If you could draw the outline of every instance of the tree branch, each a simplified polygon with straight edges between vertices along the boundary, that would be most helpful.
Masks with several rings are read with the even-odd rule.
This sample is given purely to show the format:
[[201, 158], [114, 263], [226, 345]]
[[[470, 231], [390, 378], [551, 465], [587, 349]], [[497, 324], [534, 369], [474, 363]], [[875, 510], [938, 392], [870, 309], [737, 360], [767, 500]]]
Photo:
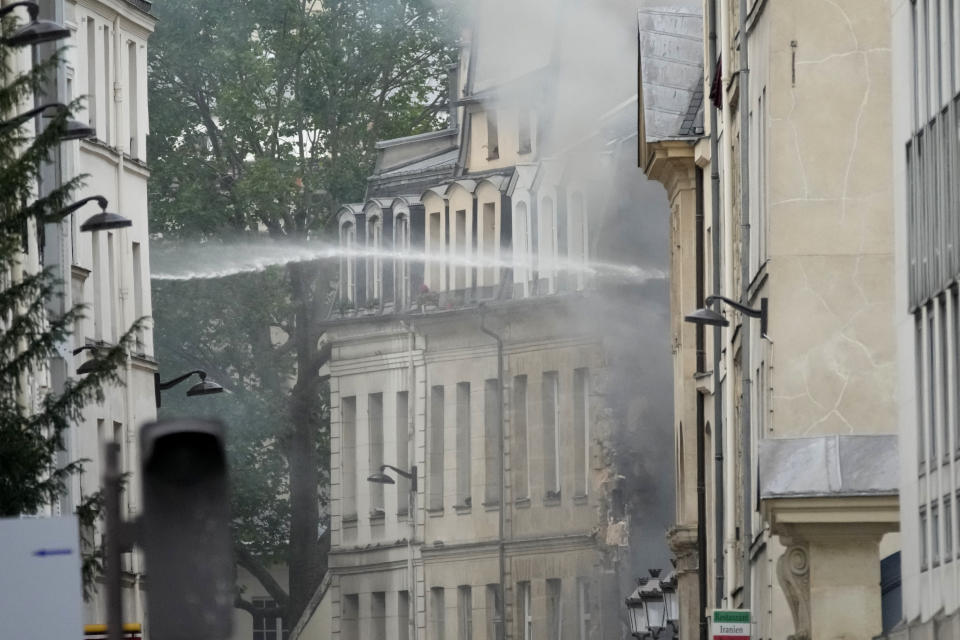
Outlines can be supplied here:
[[[289, 595], [279, 584], [265, 566], [255, 558], [241, 545], [237, 545], [236, 550], [236, 560], [237, 564], [245, 569], [258, 580], [271, 597], [278, 603], [278, 609], [282, 608], [285, 611], [289, 604]], [[245, 607], [239, 606], [235, 603], [236, 608], [243, 608]]]

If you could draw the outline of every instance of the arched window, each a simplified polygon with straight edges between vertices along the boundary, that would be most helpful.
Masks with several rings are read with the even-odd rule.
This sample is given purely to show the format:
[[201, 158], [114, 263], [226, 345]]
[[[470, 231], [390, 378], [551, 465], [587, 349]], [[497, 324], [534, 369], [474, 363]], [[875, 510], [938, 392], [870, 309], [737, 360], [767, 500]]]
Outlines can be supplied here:
[[367, 260], [368, 270], [368, 290], [370, 294], [369, 301], [380, 301], [383, 295], [382, 279], [383, 275], [382, 262], [382, 216], [378, 215], [369, 218], [367, 225], [367, 232], [369, 256]]
[[345, 250], [345, 254], [341, 259], [341, 286], [340, 297], [342, 302], [355, 302], [356, 256], [356, 229], [353, 222], [347, 221], [341, 227], [341, 244]]
[[[583, 195], [579, 192], [575, 192], [570, 195], [569, 210], [568, 252], [570, 261], [575, 264], [582, 264], [588, 261], [587, 229], [587, 222]], [[582, 270], [575, 273], [575, 280], [578, 289], [583, 289], [585, 282], [585, 274]]]
[[[396, 276], [395, 288], [398, 308], [407, 307], [410, 303], [409, 293], [410, 269], [410, 264], [408, 260], [399, 257], [395, 264], [394, 272]], [[396, 252], [406, 255], [409, 251], [410, 243], [409, 215], [401, 212], [395, 217], [393, 245]]]
[[554, 278], [556, 263], [556, 227], [554, 201], [549, 195], [541, 200], [539, 216], [540, 224], [539, 271], [542, 277], [547, 277], [550, 282], [550, 292], [554, 292]]
[[515, 281], [523, 283], [524, 296], [528, 293], [528, 285], [532, 272], [530, 249], [529, 219], [527, 202], [521, 201], [514, 206], [513, 225], [513, 256]]

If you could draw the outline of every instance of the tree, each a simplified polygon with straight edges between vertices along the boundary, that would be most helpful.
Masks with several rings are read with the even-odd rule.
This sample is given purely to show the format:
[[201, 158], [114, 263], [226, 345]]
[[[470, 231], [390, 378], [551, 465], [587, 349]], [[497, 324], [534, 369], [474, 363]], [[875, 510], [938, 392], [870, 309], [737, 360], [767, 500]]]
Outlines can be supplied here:
[[[441, 125], [447, 96], [441, 79], [453, 57], [448, 16], [427, 0], [172, 0], [156, 6], [160, 22], [153, 39], [151, 62], [151, 211], [154, 230], [170, 237], [215, 241], [229, 234], [265, 233], [278, 241], [300, 241], [329, 235], [338, 203], [362, 198], [376, 140], [432, 130]], [[326, 441], [328, 429], [325, 383], [319, 372], [326, 359], [321, 322], [330, 303], [330, 275], [320, 263], [295, 263], [248, 278], [212, 283], [165, 284], [156, 288], [158, 353], [167, 361], [189, 362], [216, 371], [221, 383], [234, 389], [233, 427], [245, 435], [232, 446], [234, 466], [244, 465], [258, 480], [238, 476], [238, 561], [262, 581], [292, 625], [300, 616], [325, 571], [325, 553], [317, 539], [327, 471]], [[263, 562], [285, 556], [291, 577], [287, 591], [270, 579]], [[199, 303], [186, 318], [166, 302], [186, 295]], [[237, 606], [253, 610], [240, 594]], [[288, 517], [282, 535], [274, 527]], [[197, 64], [196, 51], [204, 51], [203, 64]]]
[[[124, 358], [137, 326], [115, 345], [100, 354], [94, 371], [77, 380], [67, 379], [60, 389], [51, 390], [42, 383], [50, 361], [58, 356], [58, 349], [68, 341], [74, 322], [83, 315], [83, 308], [78, 306], [59, 314], [51, 311], [62, 285], [50, 271], [30, 264], [29, 248], [41, 245], [39, 230], [45, 224], [59, 222], [61, 212], [85, 176], [79, 176], [59, 185], [38, 190], [41, 167], [51, 158], [65, 132], [66, 124], [76, 103], [59, 110], [48, 110], [44, 129], [35, 133], [30, 126], [34, 118], [21, 116], [34, 97], [42, 98], [49, 78], [59, 63], [59, 54], [22, 71], [14, 68], [16, 53], [0, 43], [0, 67], [5, 83], [0, 86], [0, 114], [9, 119], [0, 123], [0, 231], [0, 380], [5, 381], [0, 388], [0, 518], [37, 513], [63, 496], [67, 479], [82, 470], [84, 460], [58, 461], [64, 446], [63, 435], [72, 422], [79, 421], [85, 404], [102, 401], [104, 385], [121, 383], [116, 373]], [[83, 497], [77, 511], [82, 523], [90, 526], [99, 516], [99, 494]], [[99, 555], [95, 549], [85, 556], [84, 570], [85, 586], [91, 586], [97, 568]], [[3, 33], [11, 33], [15, 26], [13, 20], [3, 20]]]

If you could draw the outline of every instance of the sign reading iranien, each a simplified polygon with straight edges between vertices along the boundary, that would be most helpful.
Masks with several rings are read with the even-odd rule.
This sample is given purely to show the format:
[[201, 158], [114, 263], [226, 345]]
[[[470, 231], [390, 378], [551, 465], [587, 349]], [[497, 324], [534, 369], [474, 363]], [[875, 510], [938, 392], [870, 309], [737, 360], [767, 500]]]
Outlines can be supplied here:
[[714, 610], [711, 619], [711, 634], [712, 640], [749, 640], [751, 636], [751, 622], [749, 610]]

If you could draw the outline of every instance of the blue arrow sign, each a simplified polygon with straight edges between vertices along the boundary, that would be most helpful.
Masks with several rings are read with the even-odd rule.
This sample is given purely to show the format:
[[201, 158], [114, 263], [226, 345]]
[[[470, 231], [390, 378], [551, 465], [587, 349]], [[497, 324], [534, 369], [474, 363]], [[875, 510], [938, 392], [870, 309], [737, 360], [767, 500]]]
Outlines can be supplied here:
[[52, 556], [56, 556], [71, 555], [73, 550], [65, 548], [63, 549], [41, 549], [33, 552], [33, 556], [41, 557]]

